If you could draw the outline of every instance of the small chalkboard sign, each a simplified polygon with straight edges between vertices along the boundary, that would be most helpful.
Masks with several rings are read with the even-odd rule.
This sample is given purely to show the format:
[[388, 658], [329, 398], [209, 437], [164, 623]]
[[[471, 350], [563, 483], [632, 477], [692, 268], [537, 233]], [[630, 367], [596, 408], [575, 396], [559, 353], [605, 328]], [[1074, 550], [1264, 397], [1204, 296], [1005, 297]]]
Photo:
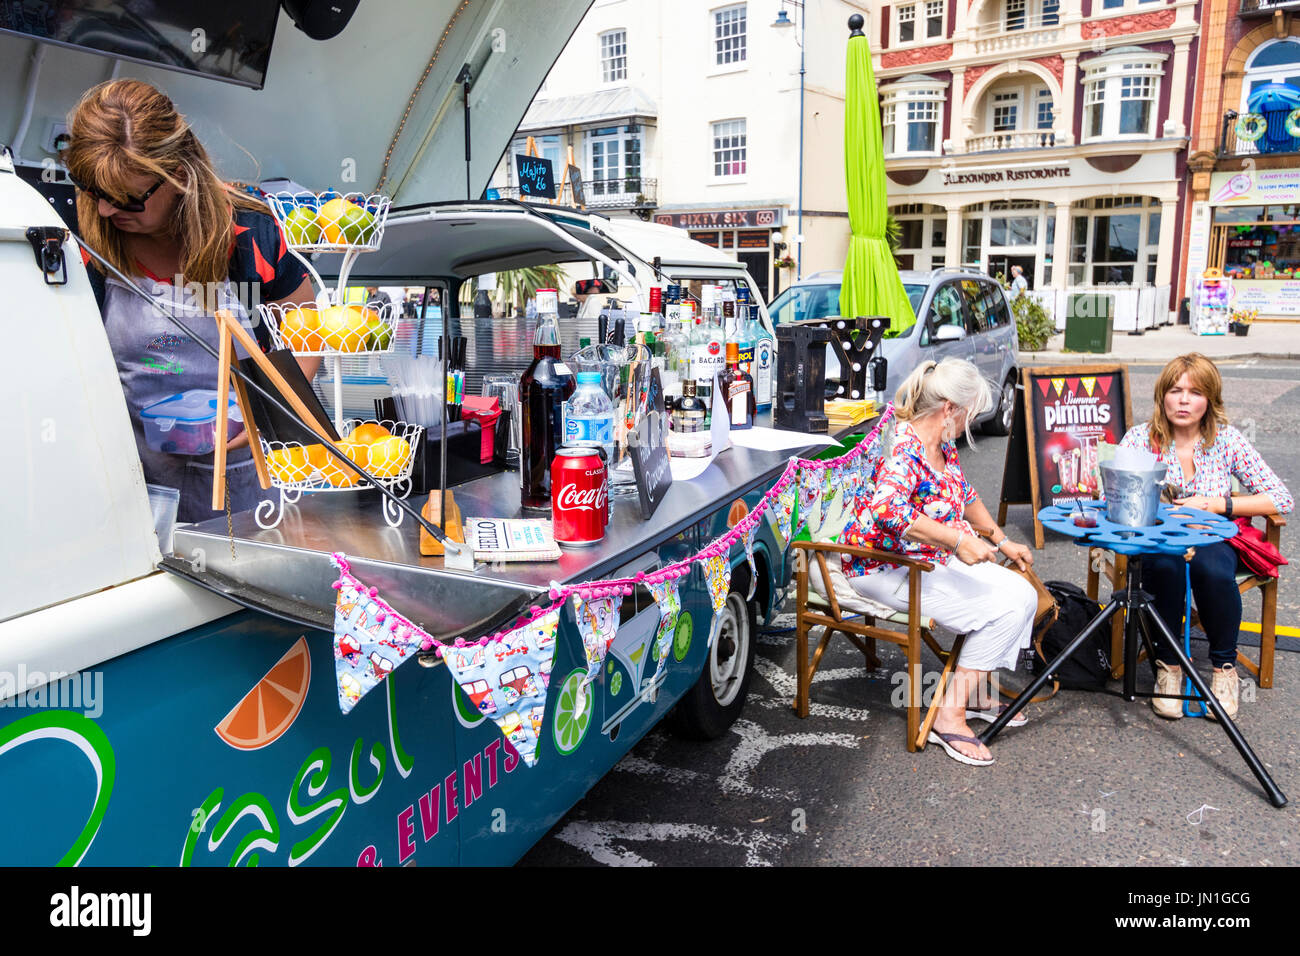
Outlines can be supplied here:
[[585, 195], [581, 173], [577, 166], [568, 165], [567, 170], [567, 174], [572, 192], [573, 206], [580, 208], [585, 207]]
[[556, 198], [556, 192], [552, 164], [549, 159], [523, 154], [516, 154], [515, 161], [521, 196], [534, 197]]
[[645, 414], [631, 436], [629, 447], [643, 520], [649, 520], [672, 484], [672, 475], [665, 441], [666, 423], [664, 393], [657, 368], [651, 374]]

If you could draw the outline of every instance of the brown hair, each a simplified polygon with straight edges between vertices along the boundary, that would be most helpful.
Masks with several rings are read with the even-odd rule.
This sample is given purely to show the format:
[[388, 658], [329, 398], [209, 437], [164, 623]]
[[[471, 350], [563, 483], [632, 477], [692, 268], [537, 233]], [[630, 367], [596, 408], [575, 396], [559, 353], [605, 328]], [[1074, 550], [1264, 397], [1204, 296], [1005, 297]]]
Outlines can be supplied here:
[[1149, 428], [1152, 448], [1159, 453], [1173, 440], [1173, 428], [1166, 415], [1164, 407], [1164, 398], [1185, 373], [1190, 377], [1191, 384], [1207, 398], [1207, 410], [1200, 423], [1203, 444], [1207, 448], [1213, 445], [1216, 439], [1218, 426], [1228, 424], [1222, 397], [1222, 382], [1220, 374], [1214, 363], [1201, 353], [1189, 353], [1175, 358], [1168, 363], [1159, 375], [1154, 388], [1155, 406]]
[[[74, 179], [119, 198], [131, 193], [127, 183], [133, 177], [150, 176], [162, 178], [180, 191], [173, 229], [180, 248], [181, 272], [187, 281], [205, 283], [226, 280], [234, 238], [233, 209], [268, 211], [262, 203], [222, 182], [207, 153], [171, 100], [155, 87], [133, 78], [104, 82], [88, 90], [68, 116], [70, 142], [62, 158]], [[77, 208], [80, 230], [87, 243], [125, 274], [138, 272], [125, 250], [125, 234], [97, 213], [98, 200], [88, 192], [78, 191]]]

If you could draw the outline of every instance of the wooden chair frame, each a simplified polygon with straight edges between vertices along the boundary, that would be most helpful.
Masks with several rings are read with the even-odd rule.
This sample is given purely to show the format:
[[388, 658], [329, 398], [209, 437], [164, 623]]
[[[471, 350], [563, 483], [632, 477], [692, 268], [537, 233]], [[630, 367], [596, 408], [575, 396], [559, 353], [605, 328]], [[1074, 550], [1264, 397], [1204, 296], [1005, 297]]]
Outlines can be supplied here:
[[[903, 647], [906, 658], [907, 717], [906, 742], [910, 753], [923, 750], [937, 714], [937, 709], [956, 665], [965, 636], [959, 634], [950, 651], [945, 651], [934, 638], [921, 615], [921, 575], [935, 567], [931, 563], [877, 550], [828, 542], [796, 541], [792, 543], [797, 555], [797, 622], [796, 629], [797, 687], [794, 708], [800, 718], [808, 717], [811, 683], [832, 636], [839, 632], [864, 654], [867, 668], [873, 670], [881, 665], [875, 651], [875, 639], [883, 640]], [[906, 632], [878, 627], [873, 616], [864, 616], [860, 620], [846, 619], [833, 589], [826, 561], [826, 554], [865, 558], [908, 569], [908, 619]], [[928, 711], [921, 718], [921, 646], [924, 641], [944, 665]], [[826, 586], [830, 614], [808, 608], [808, 567], [810, 557], [816, 561]], [[825, 628], [820, 641], [810, 659], [808, 651], [810, 628], [818, 626]]]
[[[1258, 661], [1251, 660], [1239, 646], [1237, 656], [1237, 662], [1256, 678], [1258, 686], [1265, 689], [1273, 688], [1275, 647], [1276, 643], [1277, 578], [1255, 575], [1241, 581], [1237, 587], [1244, 597], [1249, 591], [1259, 589], [1261, 596], [1260, 652]], [[1121, 615], [1115, 615], [1112, 624], [1111, 647], [1112, 676], [1117, 679], [1123, 676], [1123, 635], [1124, 623]], [[1094, 556], [1100, 548], [1089, 548], [1086, 594], [1092, 599], [1097, 601], [1101, 574], [1100, 563]], [[1287, 521], [1277, 514], [1264, 515], [1266, 540], [1280, 551], [1280, 534]], [[1122, 588], [1126, 579], [1127, 559], [1122, 555], [1114, 555], [1114, 564], [1108, 575], [1112, 588]], [[1193, 607], [1191, 623], [1194, 627], [1199, 624], [1199, 615]], [[1139, 659], [1145, 656], [1144, 650]]]

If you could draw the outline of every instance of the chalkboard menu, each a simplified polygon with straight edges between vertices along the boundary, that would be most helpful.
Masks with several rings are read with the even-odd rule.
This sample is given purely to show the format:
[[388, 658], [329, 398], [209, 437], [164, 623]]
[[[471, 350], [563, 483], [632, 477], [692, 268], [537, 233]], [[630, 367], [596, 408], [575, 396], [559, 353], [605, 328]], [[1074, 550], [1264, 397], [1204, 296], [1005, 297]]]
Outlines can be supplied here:
[[523, 154], [515, 154], [515, 161], [521, 197], [534, 197], [557, 198], [552, 164], [549, 159]]
[[573, 205], [580, 208], [585, 207], [586, 203], [584, 187], [580, 170], [575, 166], [569, 165], [566, 169], [572, 192]]
[[632, 459], [642, 518], [648, 521], [672, 484], [672, 475], [666, 444], [667, 419], [665, 413], [665, 397], [658, 370], [654, 369], [651, 374], [646, 405], [647, 411], [631, 436], [629, 451]]
[[1004, 523], [1008, 504], [1030, 504], [1034, 510], [1035, 547], [1044, 547], [1043, 529], [1036, 516], [1039, 509], [1051, 504], [1070, 504], [1079, 499], [1092, 499], [1098, 495], [1099, 481], [1098, 444], [1119, 444], [1132, 418], [1127, 366], [1091, 364], [1076, 366], [1035, 367], [1022, 370], [1023, 408], [1017, 409], [1008, 446], [998, 522]]

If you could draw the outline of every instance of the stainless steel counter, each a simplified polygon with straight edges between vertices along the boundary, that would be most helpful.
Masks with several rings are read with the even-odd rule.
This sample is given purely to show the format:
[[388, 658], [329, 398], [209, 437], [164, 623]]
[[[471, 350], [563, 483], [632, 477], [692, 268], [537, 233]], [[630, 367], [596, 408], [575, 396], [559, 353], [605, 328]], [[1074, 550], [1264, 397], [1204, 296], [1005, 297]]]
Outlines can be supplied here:
[[[590, 548], [566, 548], [559, 562], [478, 564], [473, 572], [444, 568], [443, 559], [419, 554], [419, 526], [408, 516], [397, 530], [384, 523], [377, 491], [307, 495], [287, 509], [280, 526], [270, 530], [258, 528], [250, 511], [233, 516], [233, 556], [225, 516], [175, 531], [174, 556], [165, 566], [234, 600], [316, 626], [332, 620], [334, 570], [329, 561], [332, 551], [346, 554], [356, 576], [383, 592], [401, 596], [401, 611], [442, 639], [470, 633], [480, 634], [518, 613], [552, 584], [606, 578], [739, 497], [775, 481], [793, 454], [808, 454], [814, 447], [784, 452], [760, 452], [734, 446], [719, 455], [703, 474], [692, 481], [674, 482], [650, 521], [642, 521], [635, 496], [615, 500], [605, 539]], [[521, 517], [518, 473], [508, 472], [478, 479], [453, 489], [463, 516]]]

